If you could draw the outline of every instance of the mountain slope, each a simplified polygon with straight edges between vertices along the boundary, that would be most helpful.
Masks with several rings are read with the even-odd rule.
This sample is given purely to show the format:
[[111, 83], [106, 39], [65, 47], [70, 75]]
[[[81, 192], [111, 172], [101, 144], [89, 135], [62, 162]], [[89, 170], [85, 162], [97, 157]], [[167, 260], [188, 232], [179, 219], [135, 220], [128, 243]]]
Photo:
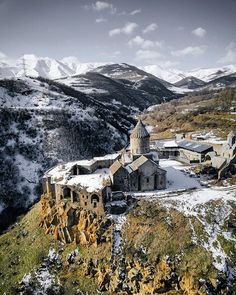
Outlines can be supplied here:
[[0, 207], [1, 211], [0, 227], [6, 225], [10, 220], [18, 215], [20, 211], [29, 206], [39, 195], [41, 187], [39, 179], [45, 170], [56, 163], [72, 160], [92, 157], [92, 156], [105, 154], [119, 149], [125, 145], [128, 132], [134, 123], [132, 110], [125, 105], [109, 104], [96, 100], [92, 97], [67, 86], [49, 80], [24, 78], [25, 79], [16, 79], [0, 80], [0, 114], [1, 118], [0, 133], [0, 160], [1, 168], [4, 173], [0, 173]]
[[[36, 204], [25, 216], [16, 223], [14, 227], [0, 237], [0, 278], [1, 290], [7, 294], [71, 294], [87, 294], [95, 295], [101, 292], [105, 294], [203, 294], [235, 294], [236, 289], [235, 278], [235, 220], [236, 212], [235, 193], [226, 187], [224, 191], [216, 187], [209, 196], [210, 187], [201, 192], [197, 191], [181, 193], [159, 197], [154, 195], [150, 198], [146, 196], [141, 196], [127, 214], [119, 217], [123, 220], [123, 226], [119, 229], [121, 237], [121, 255], [111, 259], [112, 236], [111, 231], [107, 233], [107, 238], [103, 243], [83, 245], [84, 244], [63, 244], [55, 239], [52, 234], [47, 234], [39, 225], [42, 215], [40, 203]], [[83, 219], [83, 229], [85, 232], [88, 221]]]
[[188, 77], [187, 77], [175, 83], [174, 85], [178, 87], [181, 87], [189, 89], [197, 89], [195, 88], [203, 87], [205, 84], [205, 82], [192, 76]]
[[219, 89], [227, 87], [236, 87], [236, 73], [234, 73], [229, 75], [223, 76], [222, 76], [211, 81], [205, 84], [206, 85], [202, 88], [204, 89]]
[[25, 75], [30, 76], [36, 77], [40, 76], [45, 78], [54, 79], [72, 75], [77, 74], [84, 73], [97, 67], [105, 63], [81, 63], [78, 59], [74, 57], [70, 57], [64, 58], [60, 60], [47, 57], [38, 57], [32, 54], [27, 54], [29, 55], [24, 55], [17, 60], [13, 61], [8, 61], [8, 60], [0, 62], [0, 77], [21, 77]]
[[150, 107], [143, 116], [144, 121], [155, 128], [152, 129], [152, 138], [173, 138], [176, 133], [193, 133], [206, 134], [210, 133], [220, 138], [226, 138], [228, 133], [232, 130], [236, 130], [236, 88], [227, 88], [217, 92], [217, 91], [194, 93], [179, 99], [170, 101], [159, 106]]
[[224, 76], [232, 74], [236, 72], [236, 65], [228, 65], [230, 66], [225, 66], [217, 68], [208, 68], [198, 69], [190, 71], [187, 72], [188, 76], [193, 76], [197, 78], [206, 82], [208, 82], [221, 77]]
[[149, 106], [176, 98], [176, 95], [165, 87], [159, 79], [154, 76], [142, 71], [135, 67], [125, 64], [113, 64], [96, 68], [93, 73], [92, 71], [82, 75], [76, 75], [68, 78], [58, 79], [58, 81], [90, 95], [99, 100], [109, 102], [120, 103], [141, 109], [143, 109]]

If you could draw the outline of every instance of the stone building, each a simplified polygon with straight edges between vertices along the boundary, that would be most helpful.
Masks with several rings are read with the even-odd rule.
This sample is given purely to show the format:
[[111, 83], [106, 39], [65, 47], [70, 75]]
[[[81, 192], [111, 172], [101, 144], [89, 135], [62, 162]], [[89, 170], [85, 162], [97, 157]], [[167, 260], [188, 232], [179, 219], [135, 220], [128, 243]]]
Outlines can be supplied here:
[[206, 155], [208, 153], [213, 151], [213, 149], [212, 145], [204, 144], [197, 142], [188, 140], [185, 140], [178, 142], [179, 150], [179, 159], [185, 162], [192, 163], [201, 163], [205, 161]]
[[43, 178], [43, 188], [44, 194], [49, 195], [54, 202], [59, 203], [69, 199], [74, 207], [79, 206], [85, 209], [91, 210], [95, 212], [99, 215], [103, 214], [106, 210], [106, 206], [110, 201], [114, 193], [118, 191], [125, 193], [127, 192], [150, 191], [166, 188], [166, 171], [160, 168], [158, 156], [156, 152], [150, 152], [150, 136], [140, 119], [131, 133], [130, 138], [130, 147], [115, 154], [107, 155], [103, 157], [96, 157], [90, 160], [82, 160], [59, 165], [47, 171]]
[[222, 145], [222, 146], [218, 153], [216, 151], [210, 152], [206, 155], [206, 164], [216, 169], [216, 170], [218, 174], [218, 178], [221, 178], [228, 174], [229, 172], [233, 174], [236, 173], [236, 134], [232, 131], [228, 134], [226, 143]]

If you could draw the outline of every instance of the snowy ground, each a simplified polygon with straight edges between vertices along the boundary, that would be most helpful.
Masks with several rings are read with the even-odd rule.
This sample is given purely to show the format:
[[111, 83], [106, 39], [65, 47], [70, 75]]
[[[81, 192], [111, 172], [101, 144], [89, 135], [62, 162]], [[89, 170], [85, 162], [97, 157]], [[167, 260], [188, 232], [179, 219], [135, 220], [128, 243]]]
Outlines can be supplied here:
[[[212, 253], [213, 264], [217, 270], [228, 273], [228, 277], [232, 279], [232, 278], [236, 277], [235, 271], [230, 268], [227, 263], [228, 259], [227, 255], [224, 251], [219, 241], [219, 235], [223, 235], [226, 240], [236, 242], [236, 240], [229, 231], [223, 231], [222, 228], [229, 217], [233, 209], [231, 204], [236, 204], [236, 186], [220, 187], [202, 187], [198, 179], [185, 172], [188, 168], [179, 162], [170, 160], [161, 160], [160, 164], [167, 172], [168, 184], [167, 189], [153, 192], [139, 193], [132, 194], [137, 198], [153, 201], [158, 200], [165, 207], [169, 210], [173, 209], [177, 210], [187, 217], [189, 218], [190, 226], [192, 230], [192, 239], [193, 243], [200, 245]], [[196, 234], [191, 219], [196, 218], [203, 226], [206, 238], [201, 240]]]

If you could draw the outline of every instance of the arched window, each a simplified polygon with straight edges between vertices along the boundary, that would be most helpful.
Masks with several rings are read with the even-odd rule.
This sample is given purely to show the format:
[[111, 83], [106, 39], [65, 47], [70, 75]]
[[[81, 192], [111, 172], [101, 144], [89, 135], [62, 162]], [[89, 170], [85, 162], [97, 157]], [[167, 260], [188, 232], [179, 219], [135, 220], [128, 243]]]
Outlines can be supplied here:
[[97, 202], [98, 204], [99, 200], [99, 196], [95, 194], [94, 193], [91, 197], [91, 204], [95, 202]]
[[91, 197], [91, 204], [93, 204], [93, 208], [97, 208], [97, 206], [99, 202], [99, 196], [95, 194], [94, 193]]

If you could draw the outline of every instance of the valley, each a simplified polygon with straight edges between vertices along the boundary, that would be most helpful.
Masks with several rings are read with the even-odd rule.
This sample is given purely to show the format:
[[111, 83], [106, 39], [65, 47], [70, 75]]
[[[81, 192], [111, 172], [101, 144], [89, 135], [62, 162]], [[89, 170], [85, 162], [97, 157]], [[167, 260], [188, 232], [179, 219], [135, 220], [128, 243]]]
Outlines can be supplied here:
[[[0, 78], [0, 115], [1, 119], [0, 162], [4, 173], [0, 173], [0, 223], [2, 233], [0, 237], [0, 285], [5, 294], [146, 294], [234, 294], [236, 290], [235, 280], [236, 274], [235, 265], [236, 213], [235, 176], [230, 172], [219, 180], [213, 173], [203, 173], [203, 163], [186, 163], [177, 158], [164, 158], [154, 144], [160, 140], [172, 143], [176, 136], [183, 134], [196, 141], [195, 145], [216, 143], [223, 146], [230, 131], [236, 129], [236, 109], [235, 74], [232, 66], [212, 71], [192, 72], [185, 76], [182, 72], [180, 79], [168, 81], [128, 64], [100, 64], [80, 72], [73, 64], [51, 76], [41, 69], [26, 77], [16, 72], [15, 77]], [[133, 153], [136, 140], [130, 152], [129, 137], [138, 119], [142, 119], [150, 135], [151, 145], [147, 147], [147, 160], [142, 155], [139, 161], [134, 157], [126, 168], [129, 174], [136, 171], [136, 166], [156, 161], [157, 168], [166, 170], [166, 187], [155, 190], [125, 191], [125, 199], [111, 200], [111, 211], [102, 215], [80, 206], [63, 191], [68, 175], [63, 179], [56, 175], [55, 183], [62, 186], [60, 205], [52, 198], [53, 191], [42, 191], [42, 178], [46, 171], [55, 166], [61, 171], [71, 162], [78, 166], [70, 179], [84, 178], [87, 174], [83, 170], [89, 162], [96, 175], [102, 167], [93, 168], [94, 163], [108, 159], [106, 153], [125, 153], [124, 158]], [[135, 136], [147, 136], [146, 132], [138, 130]], [[143, 185], [151, 185], [150, 176]], [[70, 236], [69, 242], [61, 238]], [[150, 159], [156, 154], [160, 157]]]

